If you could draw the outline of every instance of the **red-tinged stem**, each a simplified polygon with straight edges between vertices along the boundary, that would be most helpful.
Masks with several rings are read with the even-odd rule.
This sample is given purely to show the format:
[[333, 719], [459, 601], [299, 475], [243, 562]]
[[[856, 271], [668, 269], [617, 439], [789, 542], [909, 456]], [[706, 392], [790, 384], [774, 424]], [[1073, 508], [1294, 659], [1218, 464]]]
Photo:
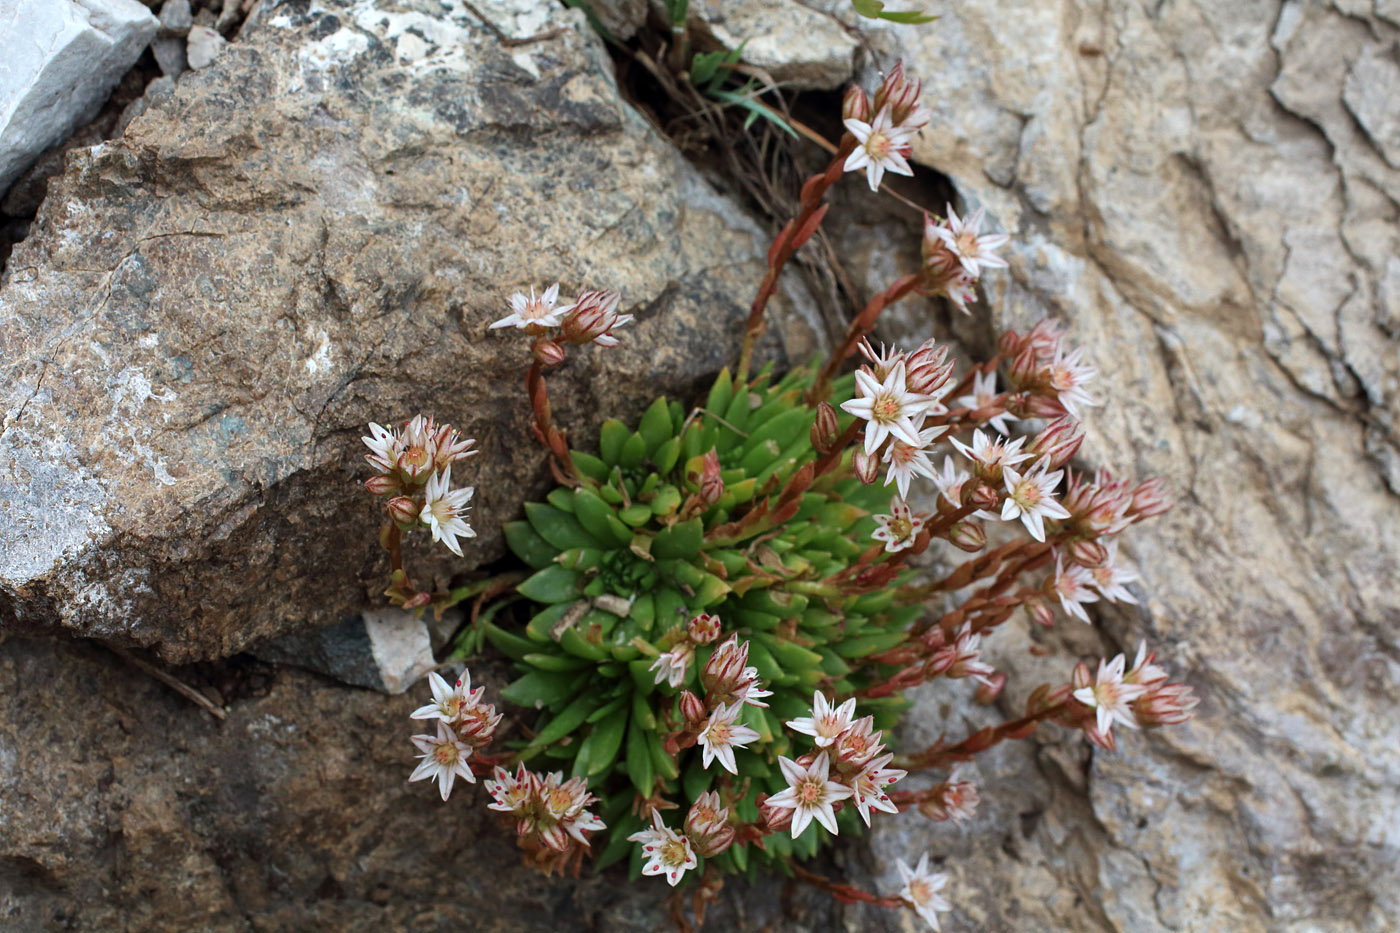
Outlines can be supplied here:
[[905, 906], [904, 900], [897, 897], [881, 897], [850, 885], [839, 883], [825, 877], [806, 870], [795, 863], [789, 863], [789, 867], [793, 870], [795, 877], [804, 882], [825, 891], [843, 903], [866, 903], [876, 906], [897, 909]]
[[769, 252], [769, 265], [751, 306], [735, 381], [736, 385], [744, 385], [747, 381], [755, 345], [766, 329], [765, 312], [767, 303], [776, 291], [778, 279], [785, 265], [797, 250], [815, 231], [821, 219], [818, 215], [826, 192], [844, 174], [844, 162], [853, 150], [857, 141], [850, 133], [844, 133], [831, 161], [823, 173], [809, 177], [803, 187], [798, 215], [784, 227], [775, 240]]
[[554, 458], [558, 469], [564, 476], [578, 478], [564, 435], [554, 424], [543, 372], [544, 364], [536, 358], [527, 373], [526, 386], [535, 419], [534, 429], [537, 437]]
[[1068, 704], [1060, 703], [997, 726], [978, 730], [957, 744], [948, 746], [938, 743], [921, 752], [909, 756], [903, 761], [895, 762], [899, 767], [910, 770], [944, 769], [955, 763], [970, 760], [977, 754], [1009, 738], [1027, 738], [1034, 732], [1039, 723], [1061, 711]]
[[860, 340], [871, 332], [883, 310], [914, 291], [921, 281], [921, 276], [913, 274], [900, 277], [887, 289], [871, 298], [863, 310], [853, 319], [841, 344], [832, 354], [807, 396], [807, 404], [812, 405], [825, 400], [830, 393], [831, 382], [839, 371], [846, 358], [855, 353]]

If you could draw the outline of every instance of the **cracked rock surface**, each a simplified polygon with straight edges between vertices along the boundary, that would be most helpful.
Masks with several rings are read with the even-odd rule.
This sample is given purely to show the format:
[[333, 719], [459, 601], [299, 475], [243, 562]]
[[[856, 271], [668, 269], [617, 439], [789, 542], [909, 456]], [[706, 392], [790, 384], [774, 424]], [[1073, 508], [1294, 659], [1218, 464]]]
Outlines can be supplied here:
[[[950, 6], [937, 24], [919, 29], [869, 27], [882, 65], [902, 56], [936, 113], [913, 158], [948, 175], [969, 207], [982, 205], [1012, 237], [1009, 275], [984, 278], [995, 329], [1058, 314], [1100, 367], [1102, 407], [1088, 414], [1087, 466], [1165, 477], [1180, 495], [1176, 510], [1123, 536], [1124, 552], [1143, 572], [1140, 609], [1099, 614], [1101, 637], [1069, 631], [1053, 665], [1008, 654], [1011, 711], [1037, 682], [1062, 679], [1075, 656], [1130, 650], [1145, 636], [1204, 698], [1196, 720], [1183, 727], [1121, 737], [1117, 754], [1087, 753], [1081, 743], [1044, 730], [1036, 746], [1006, 752], [983, 767], [985, 813], [958, 831], [903, 822], [874, 841], [882, 862], [929, 848], [949, 854], [962, 915], [980, 929], [1120, 931], [1388, 931], [1400, 926], [1400, 463], [1400, 175], [1395, 161], [1399, 19], [1393, 4], [1297, 2], [1082, 3], [1000, 0]], [[921, 707], [935, 724], [949, 696], [932, 691]], [[1017, 814], [1009, 801], [1026, 782], [1041, 783]]]

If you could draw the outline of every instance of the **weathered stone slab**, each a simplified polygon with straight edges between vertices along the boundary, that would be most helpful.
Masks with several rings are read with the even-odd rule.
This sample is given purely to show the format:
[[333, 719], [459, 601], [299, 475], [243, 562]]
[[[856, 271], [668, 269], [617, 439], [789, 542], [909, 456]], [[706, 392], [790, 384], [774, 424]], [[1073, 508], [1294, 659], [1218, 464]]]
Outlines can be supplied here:
[[501, 553], [500, 524], [547, 481], [522, 388], [528, 347], [517, 335], [486, 331], [514, 290], [561, 280], [565, 295], [589, 287], [616, 287], [637, 319], [618, 350], [578, 352], [550, 383], [556, 412], [583, 437], [603, 416], [636, 414], [657, 391], [686, 395], [733, 357], [764, 247], [751, 223], [719, 197], [617, 97], [606, 56], [579, 13], [530, 4], [521, 14], [493, 7], [499, 23], [522, 35], [564, 26], [562, 36], [507, 50], [460, 4], [342, 2], [261, 4], [261, 17], [205, 71], [186, 75], [127, 128], [124, 138], [72, 156], [70, 173], [54, 182], [31, 235], [14, 251], [0, 293], [0, 410], [0, 619], [33, 629], [59, 628], [153, 648], [172, 659], [227, 655], [258, 639], [332, 623], [379, 599], [388, 569], [377, 548], [375, 504], [360, 488], [363, 425], [429, 411], [479, 439], [482, 451], [455, 480], [476, 485], [471, 562], [422, 544], [409, 555], [423, 585]]

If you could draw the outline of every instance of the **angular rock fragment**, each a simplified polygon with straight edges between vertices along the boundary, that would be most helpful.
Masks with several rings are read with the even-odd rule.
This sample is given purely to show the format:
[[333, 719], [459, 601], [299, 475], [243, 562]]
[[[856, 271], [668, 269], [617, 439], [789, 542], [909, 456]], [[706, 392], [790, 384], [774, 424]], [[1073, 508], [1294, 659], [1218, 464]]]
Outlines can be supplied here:
[[0, 6], [0, 34], [3, 38], [3, 59], [0, 63], [0, 195], [35, 158], [93, 117], [114, 85], [136, 60], [159, 28], [155, 15], [135, 0], [9, 0]]

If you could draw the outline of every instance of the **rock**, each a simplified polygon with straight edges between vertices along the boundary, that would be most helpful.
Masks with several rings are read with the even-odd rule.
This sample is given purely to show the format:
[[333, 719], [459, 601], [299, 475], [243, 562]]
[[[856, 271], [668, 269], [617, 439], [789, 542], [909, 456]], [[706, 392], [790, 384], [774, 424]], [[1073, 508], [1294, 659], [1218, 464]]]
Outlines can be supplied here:
[[[348, 933], [466, 928], [492, 933], [587, 929], [647, 933], [665, 925], [665, 883], [628, 884], [625, 867], [575, 878], [547, 878], [520, 867], [510, 828], [496, 822], [481, 786], [459, 786], [446, 804], [428, 783], [407, 783], [416, 752], [407, 737], [419, 731], [407, 715], [430, 698], [425, 686], [398, 698], [344, 686], [304, 672], [240, 661], [179, 673], [197, 686], [217, 687], [228, 713], [222, 722], [99, 648], [10, 639], [0, 645], [0, 794], [7, 803], [0, 829], [0, 915], [7, 930], [124, 930], [140, 933], [331, 929]], [[876, 912], [841, 906], [808, 887], [782, 896], [783, 880], [769, 879], [752, 885], [731, 881], [709, 914], [715, 929], [781, 929], [785, 931], [894, 930], [881, 911], [868, 926], [846, 925]], [[502, 671], [478, 670], [473, 679], [494, 692], [507, 682]], [[507, 719], [502, 734], [519, 729]]]
[[[1089, 414], [1085, 466], [1165, 476], [1182, 500], [1172, 513], [1124, 537], [1124, 551], [1142, 568], [1144, 605], [1133, 612], [1099, 612], [1100, 643], [1055, 647], [1053, 677], [1034, 659], [1008, 657], [1007, 714], [1042, 680], [1061, 679], [1076, 657], [1129, 649], [1146, 636], [1205, 698], [1198, 719], [1180, 728], [1121, 738], [1117, 754], [1088, 753], [1049, 729], [1031, 747], [991, 761], [982, 799], [996, 807], [961, 830], [902, 823], [873, 837], [880, 865], [927, 850], [949, 855], [962, 928], [1119, 931], [1389, 930], [1399, 928], [1400, 722], [1396, 722], [1400, 552], [1400, 360], [1395, 333], [1400, 175], [1387, 148], [1394, 132], [1393, 52], [1400, 30], [1361, 3], [1170, 4], [1159, 7], [995, 0], [945, 8], [940, 22], [915, 29], [866, 24], [881, 66], [903, 57], [936, 117], [914, 149], [914, 161], [948, 176], [969, 208], [981, 204], [1012, 237], [1010, 274], [987, 277], [988, 307], [967, 323], [972, 338], [1053, 313], [1066, 321], [1100, 368], [1102, 406]], [[912, 717], [941, 723], [952, 689], [923, 700]], [[890, 325], [925, 335], [926, 308], [909, 306]], [[991, 841], [1006, 839], [1014, 863]]]
[[[501, 523], [549, 484], [540, 448], [530, 440], [522, 378], [528, 349], [519, 336], [487, 331], [514, 290], [561, 280], [565, 295], [593, 285], [619, 288], [637, 320], [618, 349], [577, 352], [549, 383], [556, 413], [585, 444], [604, 415], [636, 416], [658, 390], [689, 399], [708, 375], [732, 360], [766, 244], [750, 220], [714, 192], [618, 98], [604, 50], [575, 11], [486, 7], [499, 26], [520, 35], [563, 26], [563, 36], [508, 51], [460, 3], [431, 16], [414, 3], [342, 3], [266, 5], [212, 66], [154, 99], [118, 141], [70, 154], [68, 174], [54, 181], [31, 235], [15, 249], [0, 290], [3, 431], [0, 435], [0, 525], [17, 530], [0, 551], [0, 617], [10, 626], [74, 632], [150, 648], [175, 661], [224, 656], [264, 638], [334, 624], [380, 599], [389, 571], [377, 544], [377, 505], [361, 490], [364, 425], [431, 411], [477, 438], [483, 451], [456, 480], [477, 486], [471, 519], [479, 534], [465, 562], [422, 540], [410, 545], [411, 568], [424, 587], [502, 554]], [[791, 352], [805, 357], [818, 347], [793, 324]]]
[[211, 28], [204, 26], [193, 26], [189, 31], [186, 50], [186, 56], [190, 68], [198, 70], [208, 67], [215, 59], [227, 44], [227, 40], [220, 34]]
[[159, 21], [162, 29], [173, 32], [181, 32], [188, 31], [194, 24], [194, 19], [189, 0], [165, 0], [161, 7]]
[[41, 154], [68, 136], [76, 127], [93, 118], [112, 88], [128, 70], [157, 31], [156, 17], [134, 0], [8, 0], [0, 10], [6, 41], [6, 62], [0, 70], [0, 194]]
[[162, 37], [152, 42], [151, 50], [164, 76], [177, 79], [189, 66], [187, 55], [187, 40], [176, 37]]
[[696, 33], [727, 49], [733, 50], [743, 46], [742, 58], [746, 62], [764, 70], [778, 83], [796, 89], [830, 89], [842, 86], [852, 78], [857, 42], [839, 21], [796, 0], [768, 0], [756, 3], [739, 0], [694, 0], [689, 7], [689, 23]]
[[326, 675], [348, 684], [366, 687], [393, 695], [403, 693], [435, 667], [434, 650], [441, 647], [462, 622], [462, 613], [455, 611], [446, 611], [441, 622], [435, 623], [430, 614], [421, 619], [394, 607], [362, 613], [337, 625], [315, 631], [289, 634], [252, 647], [251, 653], [262, 660], [294, 665]]

